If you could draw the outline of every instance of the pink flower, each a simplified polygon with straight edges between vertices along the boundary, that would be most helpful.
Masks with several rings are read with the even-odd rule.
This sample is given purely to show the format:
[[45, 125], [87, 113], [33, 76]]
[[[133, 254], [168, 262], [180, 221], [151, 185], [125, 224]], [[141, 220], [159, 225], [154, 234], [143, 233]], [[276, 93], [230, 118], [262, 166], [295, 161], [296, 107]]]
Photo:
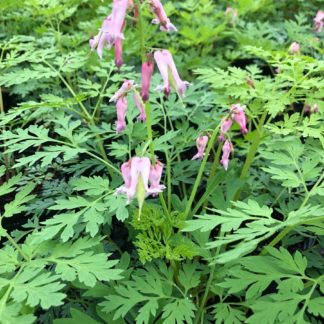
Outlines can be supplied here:
[[[150, 190], [157, 190], [158, 192], [162, 192], [165, 188], [165, 186], [160, 184], [161, 179], [163, 170], [163, 163], [159, 162], [161, 161], [156, 161], [156, 164], [151, 166], [149, 178], [150, 186]], [[156, 196], [157, 194], [158, 193], [153, 193], [152, 196]]]
[[117, 38], [115, 42], [114, 48], [115, 58], [115, 63], [116, 67], [120, 68], [121, 67], [123, 63], [122, 54], [122, 40], [121, 38]]
[[154, 13], [155, 17], [152, 21], [153, 24], [160, 24], [160, 30], [165, 31], [171, 32], [173, 31], [177, 31], [177, 29], [170, 21], [166, 14], [162, 4], [160, 0], [149, 0], [147, 1], [150, 6], [151, 11]]
[[208, 136], [206, 135], [204, 136], [199, 136], [196, 140], [196, 144], [198, 152], [194, 156], [192, 159], [193, 160], [199, 159], [203, 159], [205, 152], [204, 154], [208, 141]]
[[[149, 158], [145, 157], [132, 157], [129, 161], [122, 164], [121, 169], [123, 179], [125, 184], [118, 188], [117, 187], [116, 193], [119, 194], [121, 193], [126, 195], [129, 203], [137, 194], [138, 201], [140, 199], [142, 204], [145, 197], [151, 195], [155, 195], [163, 190], [165, 186], [159, 184], [162, 173], [163, 168], [163, 164], [159, 162], [152, 169], [152, 166]], [[149, 181], [151, 186], [149, 188]]]
[[308, 104], [306, 104], [304, 109], [304, 113], [307, 114], [317, 113], [318, 111], [318, 105], [316, 104], [315, 103], [311, 109], [311, 106]]
[[299, 54], [300, 52], [300, 44], [296, 42], [294, 42], [290, 45], [289, 50], [290, 54]]
[[109, 27], [107, 31], [110, 35], [111, 42], [114, 43], [117, 38], [124, 39], [124, 37], [121, 31], [122, 31], [123, 26], [128, 6], [128, 0], [114, 0], [113, 3], [112, 13], [111, 15], [112, 19], [112, 23]]
[[281, 73], [280, 72], [280, 68], [278, 67], [274, 69], [274, 73], [277, 74]]
[[124, 39], [123, 35], [122, 30], [125, 24], [125, 18], [128, 5], [129, 5], [128, 0], [113, 0], [113, 6], [112, 13], [104, 20], [98, 34], [94, 38], [89, 40], [91, 50], [97, 48], [97, 52], [100, 58], [102, 58], [103, 50], [106, 45], [110, 49], [115, 44], [115, 58], [116, 66], [119, 67], [123, 64], [121, 57], [122, 49], [122, 39]]
[[99, 33], [92, 39], [88, 40], [90, 45], [92, 51], [93, 50], [97, 47], [97, 52], [100, 58], [102, 58], [103, 50], [104, 47], [106, 46], [110, 48], [112, 46], [111, 41], [110, 35], [108, 31], [111, 27], [112, 23], [112, 19], [111, 15], [107, 17], [104, 19], [101, 29], [99, 29]]
[[308, 104], [306, 104], [304, 109], [304, 113], [309, 114], [307, 113], [311, 113], [311, 106]]
[[248, 131], [246, 127], [246, 123], [247, 123], [245, 114], [244, 112], [245, 106], [241, 106], [240, 104], [236, 104], [231, 106], [230, 110], [232, 113], [232, 117], [235, 122], [239, 125], [243, 134], [247, 134]]
[[238, 13], [237, 14], [237, 9], [231, 7], [227, 7], [225, 11], [225, 15], [229, 15], [230, 13], [233, 17], [237, 17]]
[[231, 152], [234, 150], [233, 147], [232, 143], [227, 139], [224, 143], [222, 150], [222, 158], [220, 162], [224, 167], [225, 171], [226, 170], [228, 169], [229, 159]]
[[232, 119], [224, 117], [221, 122], [220, 131], [219, 141], [223, 141], [225, 139], [225, 135], [231, 127], [233, 122]]
[[238, 14], [237, 9], [231, 7], [227, 7], [224, 13], [226, 16], [230, 17], [230, 20], [231, 24], [234, 24], [236, 19], [237, 19]]
[[315, 104], [313, 106], [313, 111], [311, 112], [316, 113], [320, 110], [318, 110], [318, 106], [319, 105]]
[[314, 28], [316, 32], [321, 32], [322, 29], [324, 24], [323, 22], [324, 18], [324, 11], [320, 10], [319, 9], [314, 19]]
[[170, 92], [170, 85], [172, 85], [176, 90], [178, 94], [182, 97], [184, 97], [186, 88], [190, 83], [186, 81], [182, 81], [179, 75], [171, 54], [168, 50], [159, 50], [154, 53], [154, 57], [161, 75], [163, 80], [163, 87], [165, 95], [168, 96]]
[[144, 105], [142, 100], [138, 92], [136, 90], [133, 94], [134, 101], [140, 113], [140, 114], [137, 119], [139, 121], [145, 121], [146, 119], [146, 114]]
[[127, 109], [127, 101], [125, 97], [121, 97], [117, 99], [116, 107], [117, 113], [116, 132], [119, 133], [125, 129], [126, 128], [126, 124], [125, 120]]
[[142, 64], [141, 77], [142, 77], [141, 92], [141, 96], [143, 101], [145, 102], [148, 100], [149, 96], [149, 92], [151, 80], [152, 74], [153, 76], [154, 66], [154, 61], [151, 60], [151, 57], [148, 57], [148, 60]]
[[110, 102], [115, 102], [121, 97], [122, 97], [126, 96], [128, 92], [132, 91], [134, 87], [134, 80], [125, 80], [121, 87], [112, 97], [109, 101]]
[[121, 171], [124, 182], [124, 185], [120, 186], [122, 187], [117, 188], [116, 193], [118, 194], [122, 193], [127, 194], [128, 200], [129, 202], [132, 198], [132, 197], [128, 195], [131, 185], [131, 160], [129, 160], [121, 165]]

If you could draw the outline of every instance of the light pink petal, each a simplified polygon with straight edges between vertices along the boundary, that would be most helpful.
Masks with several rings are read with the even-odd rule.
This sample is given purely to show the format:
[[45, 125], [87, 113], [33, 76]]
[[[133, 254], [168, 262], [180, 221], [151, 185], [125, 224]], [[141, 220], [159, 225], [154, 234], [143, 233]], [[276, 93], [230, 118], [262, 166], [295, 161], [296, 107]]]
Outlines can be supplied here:
[[159, 50], [154, 53], [154, 58], [156, 62], [162, 78], [164, 83], [163, 85], [166, 96], [168, 96], [170, 92], [170, 84], [168, 74], [168, 59], [165, 55], [163, 51]]

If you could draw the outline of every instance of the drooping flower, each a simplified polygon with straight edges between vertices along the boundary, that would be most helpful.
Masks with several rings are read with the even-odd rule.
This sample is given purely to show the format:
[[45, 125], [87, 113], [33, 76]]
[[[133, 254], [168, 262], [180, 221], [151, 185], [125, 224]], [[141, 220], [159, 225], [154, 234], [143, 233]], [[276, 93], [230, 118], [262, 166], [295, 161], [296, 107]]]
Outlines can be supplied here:
[[151, 58], [151, 56], [149, 56], [147, 61], [146, 61], [142, 64], [141, 73], [142, 82], [141, 85], [141, 96], [143, 101], [145, 102], [148, 100], [149, 96], [149, 92], [151, 80], [153, 74], [154, 68], [154, 62]]
[[248, 130], [247, 131], [246, 123], [247, 123], [245, 114], [244, 110], [246, 107], [239, 104], [235, 104], [231, 106], [230, 111], [231, 111], [233, 120], [240, 126], [241, 131], [243, 134], [247, 134]]
[[153, 25], [154, 24], [159, 24], [160, 26], [160, 30], [170, 32], [177, 31], [177, 29], [170, 21], [166, 14], [162, 4], [160, 0], [147, 0], [147, 1], [150, 6], [150, 8], [156, 18], [152, 20]]
[[120, 89], [116, 91], [116, 92], [111, 98], [109, 101], [110, 102], [115, 102], [121, 97], [123, 97], [134, 88], [134, 80], [125, 80], [122, 85]]
[[116, 107], [117, 113], [116, 132], [118, 133], [122, 131], [126, 128], [126, 124], [125, 120], [127, 109], [127, 101], [125, 97], [119, 97], [117, 100]]
[[324, 21], [324, 11], [320, 10], [318, 10], [316, 15], [314, 19], [314, 28], [316, 32], [321, 32], [322, 29], [324, 24], [323, 19]]
[[192, 159], [193, 160], [199, 159], [203, 159], [205, 152], [204, 154], [208, 141], [208, 136], [206, 135], [204, 136], [199, 136], [196, 140], [197, 152]]
[[228, 168], [229, 163], [229, 159], [231, 152], [233, 152], [234, 149], [232, 144], [230, 140], [227, 139], [224, 143], [222, 149], [222, 158], [220, 162], [224, 167], [225, 170], [229, 169]]
[[233, 122], [231, 118], [228, 118], [224, 117], [221, 122], [220, 131], [219, 141], [223, 141], [225, 139], [225, 135], [231, 127]]
[[[161, 179], [163, 170], [163, 163], [159, 162], [161, 161], [156, 161], [155, 165], [151, 165], [150, 173], [149, 178], [150, 186], [150, 190], [152, 190], [153, 189], [159, 191], [157, 192], [162, 192], [165, 188], [165, 186], [160, 184]], [[156, 196], [158, 194], [156, 193], [152, 193], [152, 196]]]
[[168, 96], [170, 92], [170, 85], [174, 88], [181, 97], [184, 97], [187, 88], [189, 84], [189, 82], [181, 80], [171, 54], [168, 50], [159, 50], [154, 53], [154, 57], [161, 75], [163, 80], [163, 87], [165, 95]]
[[[162, 173], [163, 167], [162, 163], [156, 164], [153, 169], [149, 158], [145, 157], [132, 157], [129, 161], [122, 164], [121, 169], [124, 185], [116, 189], [116, 194], [125, 194], [127, 197], [127, 202], [129, 203], [136, 196], [139, 206], [139, 218], [141, 213], [142, 208], [145, 198], [150, 195], [155, 195], [161, 192], [165, 187], [159, 184]], [[148, 186], [150, 181], [150, 187]]]
[[126, 162], [121, 165], [121, 171], [124, 182], [124, 185], [123, 185], [116, 190], [116, 194], [118, 194], [122, 193], [127, 195], [128, 201], [129, 202], [132, 198], [132, 196], [129, 190], [130, 190], [131, 184], [131, 158], [130, 160]]
[[296, 42], [294, 42], [290, 45], [289, 50], [290, 54], [299, 54], [300, 52], [300, 44]]
[[97, 52], [100, 58], [102, 58], [103, 50], [105, 46], [109, 49], [113, 46], [115, 46], [115, 62], [117, 67], [121, 66], [123, 62], [121, 58], [122, 52], [122, 39], [124, 39], [123, 35], [122, 30], [125, 24], [125, 19], [127, 8], [129, 4], [128, 0], [113, 0], [113, 7], [111, 15], [105, 18], [101, 27], [98, 33], [94, 38], [89, 40], [91, 50], [97, 48]]
[[[116, 192], [117, 194], [121, 193], [126, 194], [129, 203], [136, 195], [138, 189], [142, 190], [144, 188], [146, 193], [145, 196], [149, 195], [149, 190], [148, 185], [150, 170], [151, 163], [148, 157], [132, 157], [129, 161], [122, 164], [121, 169], [123, 179], [125, 184], [118, 188], [117, 188]], [[143, 188], [138, 188], [139, 184]]]
[[113, 2], [112, 13], [111, 15], [112, 19], [112, 23], [110, 27], [107, 31], [110, 35], [111, 42], [113, 42], [114, 43], [117, 38], [124, 39], [123, 32], [122, 34], [122, 29], [124, 24], [126, 13], [128, 6], [129, 5], [128, 0], [114, 0]]
[[140, 113], [140, 114], [137, 118], [138, 121], [145, 121], [146, 119], [146, 114], [144, 105], [142, 100], [138, 92], [136, 91], [134, 91], [133, 95], [134, 101]]
[[100, 58], [102, 58], [103, 50], [103, 49], [106, 45], [109, 49], [112, 46], [109, 32], [108, 32], [111, 27], [112, 23], [112, 17], [111, 15], [107, 17], [104, 19], [102, 26], [99, 30], [99, 32], [94, 38], [89, 40], [89, 42], [91, 50], [95, 50], [95, 48], [97, 48], [97, 52]]

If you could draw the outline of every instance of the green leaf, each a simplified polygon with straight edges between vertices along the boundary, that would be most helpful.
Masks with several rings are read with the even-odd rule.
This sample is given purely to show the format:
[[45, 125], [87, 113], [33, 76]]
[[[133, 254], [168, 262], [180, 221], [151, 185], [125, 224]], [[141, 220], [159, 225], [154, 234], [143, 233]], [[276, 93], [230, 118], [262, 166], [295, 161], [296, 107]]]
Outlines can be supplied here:
[[198, 286], [200, 282], [200, 271], [197, 270], [198, 264], [193, 262], [187, 262], [182, 265], [182, 269], [180, 270], [178, 278], [180, 283], [184, 287], [186, 292], [190, 289]]
[[52, 306], [58, 306], [63, 304], [63, 299], [67, 296], [59, 291], [65, 286], [59, 281], [59, 276], [37, 270], [33, 268], [29, 267], [30, 268], [25, 268], [23, 272], [15, 279], [12, 294], [12, 298], [17, 302], [21, 302], [26, 301], [26, 303], [32, 307], [37, 306], [39, 303], [42, 308], [47, 309]]
[[183, 299], [179, 300], [175, 300], [174, 302], [168, 304], [163, 307], [163, 313], [162, 318], [164, 319], [164, 323], [186, 323], [190, 324], [193, 323], [193, 318], [195, 318], [195, 313], [196, 307], [192, 301], [188, 299]]
[[14, 215], [15, 214], [20, 213], [28, 208], [25, 205], [23, 205], [36, 197], [35, 195], [29, 195], [33, 190], [35, 188], [36, 184], [32, 183], [29, 183], [20, 190], [16, 195], [13, 201], [9, 202], [10, 203], [5, 204], [4, 208], [5, 210], [3, 216], [6, 217], [10, 217]]

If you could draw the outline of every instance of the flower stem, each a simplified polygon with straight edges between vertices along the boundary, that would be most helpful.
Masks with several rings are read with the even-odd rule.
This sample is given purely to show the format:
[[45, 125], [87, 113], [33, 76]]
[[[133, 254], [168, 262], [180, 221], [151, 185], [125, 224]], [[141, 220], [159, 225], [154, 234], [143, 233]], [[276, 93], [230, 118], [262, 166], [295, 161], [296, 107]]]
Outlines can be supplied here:
[[[255, 157], [258, 148], [264, 134], [263, 127], [267, 114], [266, 110], [262, 115], [256, 131], [256, 134], [254, 138], [251, 146], [248, 153], [244, 164], [241, 173], [240, 178], [241, 180], [245, 179], [248, 173], [250, 167]], [[239, 188], [235, 194], [234, 199], [235, 200], [240, 200], [241, 188]]]
[[184, 213], [185, 217], [185, 219], [189, 217], [189, 220], [192, 216], [191, 212], [190, 214], [191, 207], [198, 189], [199, 185], [200, 185], [204, 170], [207, 162], [208, 156], [215, 142], [218, 131], [220, 127], [220, 124], [218, 124], [215, 129], [214, 129], [210, 139], [207, 146], [204, 157], [201, 164], [192, 190]]

